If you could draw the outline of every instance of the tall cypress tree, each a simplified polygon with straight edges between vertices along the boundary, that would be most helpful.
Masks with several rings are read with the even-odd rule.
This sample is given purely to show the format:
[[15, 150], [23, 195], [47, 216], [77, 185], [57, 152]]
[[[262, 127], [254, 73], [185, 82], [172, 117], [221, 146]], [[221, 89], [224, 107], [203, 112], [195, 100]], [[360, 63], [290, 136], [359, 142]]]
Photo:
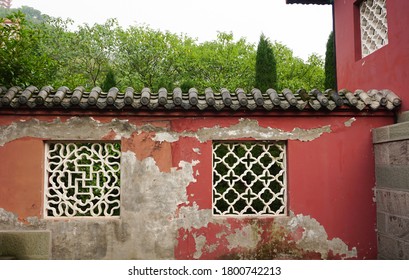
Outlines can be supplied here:
[[117, 83], [115, 78], [114, 71], [111, 69], [109, 69], [106, 75], [105, 79], [102, 84], [101, 87], [104, 92], [107, 92], [112, 88], [117, 86]]
[[255, 71], [256, 71], [255, 76], [255, 87], [259, 89], [264, 92], [269, 88], [275, 88], [277, 81], [276, 62], [271, 44], [267, 38], [262, 34], [259, 41], [257, 49]]
[[336, 64], [335, 49], [334, 32], [332, 31], [329, 36], [326, 47], [326, 52], [324, 68], [325, 72], [325, 80], [324, 84], [326, 89], [337, 89], [336, 78]]

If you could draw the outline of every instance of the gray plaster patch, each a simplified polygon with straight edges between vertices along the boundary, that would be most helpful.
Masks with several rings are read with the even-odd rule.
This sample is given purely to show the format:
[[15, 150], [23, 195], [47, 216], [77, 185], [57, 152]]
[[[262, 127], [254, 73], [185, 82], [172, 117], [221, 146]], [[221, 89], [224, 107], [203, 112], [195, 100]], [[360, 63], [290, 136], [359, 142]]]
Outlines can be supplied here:
[[124, 152], [122, 156], [123, 173], [121, 178], [122, 182], [122, 193], [127, 194], [122, 197], [121, 219], [127, 222], [128, 228], [133, 229], [131, 233], [133, 250], [137, 252], [137, 258], [158, 259], [169, 259], [174, 257], [174, 250], [177, 240], [177, 234], [178, 224], [174, 216], [179, 204], [185, 204], [187, 201], [186, 189], [188, 185], [196, 180], [193, 174], [193, 166], [199, 162], [190, 163], [186, 162], [179, 162], [179, 168], [172, 168], [170, 172], [161, 172], [153, 158], [147, 158], [141, 161], [138, 160], [133, 152]]
[[194, 252], [193, 258], [198, 259], [200, 258], [203, 252], [202, 251], [206, 243], [206, 237], [202, 235], [198, 235], [200, 236], [194, 236], [195, 242], [195, 254]]
[[123, 138], [128, 138], [135, 132], [139, 133], [143, 131], [150, 132], [155, 131], [157, 132], [166, 131], [166, 128], [156, 127], [150, 124], [145, 124], [141, 126], [137, 126], [132, 124], [127, 120], [112, 119], [111, 122], [103, 123], [90, 117], [73, 117], [64, 122], [59, 117], [50, 122], [48, 121], [41, 121], [37, 119], [23, 120], [18, 121], [6, 126], [0, 126], [0, 147], [11, 141], [24, 137], [30, 137], [60, 140], [91, 140], [100, 139], [114, 131], [116, 140]]
[[58, 117], [51, 122], [41, 121], [37, 119], [32, 119], [25, 121], [21, 121], [15, 122], [7, 126], [0, 126], [0, 147], [9, 142], [24, 137], [31, 137], [64, 140], [73, 140], [100, 139], [102, 138], [112, 131], [116, 132], [118, 136], [128, 138], [136, 128], [128, 123], [129, 122], [115, 119], [108, 123], [101, 123], [90, 117], [73, 117], [63, 123]]
[[181, 137], [188, 137], [197, 138], [202, 143], [211, 140], [225, 140], [243, 138], [250, 138], [258, 140], [290, 140], [311, 141], [319, 137], [324, 133], [331, 133], [331, 129], [330, 125], [309, 129], [294, 128], [292, 131], [282, 131], [284, 130], [268, 127], [260, 127], [257, 120], [244, 119], [240, 119], [238, 124], [232, 125], [228, 127], [221, 127], [217, 125], [209, 128], [202, 128], [196, 131], [184, 131], [180, 133], [168, 131], [156, 133], [156, 136], [152, 137], [154, 141], [163, 141], [176, 142]]
[[245, 226], [240, 229], [236, 229], [233, 234], [230, 234], [226, 236], [226, 240], [227, 239], [229, 243], [228, 248], [230, 250], [234, 248], [239, 248], [252, 249], [256, 247], [261, 238], [259, 234], [257, 233], [257, 229], [255, 229], [253, 225], [250, 224]]
[[352, 117], [354, 118], [351, 118], [348, 120], [344, 122], [344, 125], [347, 127], [351, 127], [354, 121], [355, 123], [356, 119], [357, 118]]
[[331, 133], [330, 125], [311, 129], [307, 129], [295, 128], [291, 131], [284, 131], [279, 129], [268, 127], [260, 127], [256, 120], [244, 119], [240, 119], [238, 124], [227, 127], [221, 127], [217, 125], [210, 128], [202, 128], [196, 131], [184, 131], [180, 133], [169, 131], [169, 128], [156, 127], [150, 124], [145, 124], [141, 126], [137, 126], [132, 124], [127, 120], [114, 119], [110, 122], [106, 123], [99, 122], [91, 117], [73, 117], [64, 122], [57, 118], [50, 122], [46, 121], [41, 121], [37, 119], [23, 120], [13, 123], [7, 126], [0, 126], [0, 147], [9, 142], [24, 137], [32, 137], [59, 140], [89, 140], [100, 139], [107, 135], [111, 132], [115, 132], [115, 139], [128, 138], [135, 132], [155, 132], [154, 141], [163, 142], [165, 141], [170, 143], [178, 141], [180, 137], [188, 137], [197, 138], [201, 143], [211, 140], [225, 140], [241, 138], [250, 138], [258, 140], [290, 140], [311, 141], [319, 137], [324, 133]]
[[175, 133], [171, 133], [167, 131], [160, 131], [162, 132], [157, 132], [153, 138], [154, 141], [161, 142], [161, 143], [165, 141], [166, 142], [172, 143], [177, 141], [179, 140], [179, 136]]
[[346, 244], [339, 238], [335, 238], [328, 241], [328, 235], [324, 227], [315, 219], [309, 216], [305, 216], [301, 214], [295, 215], [290, 212], [290, 216], [281, 218], [275, 221], [282, 226], [290, 232], [294, 232], [296, 229], [301, 227], [304, 231], [302, 237], [296, 241], [297, 245], [304, 250], [314, 252], [320, 253], [323, 259], [327, 258], [329, 250], [331, 251], [336, 255], [338, 254], [347, 258], [357, 257], [357, 250], [355, 247], [350, 250]]
[[176, 217], [176, 221], [178, 228], [189, 229], [193, 228], [198, 229], [205, 227], [210, 223], [217, 224], [224, 223], [224, 219], [215, 219], [212, 215], [212, 209], [200, 209], [195, 202], [193, 206], [180, 208], [178, 216]]

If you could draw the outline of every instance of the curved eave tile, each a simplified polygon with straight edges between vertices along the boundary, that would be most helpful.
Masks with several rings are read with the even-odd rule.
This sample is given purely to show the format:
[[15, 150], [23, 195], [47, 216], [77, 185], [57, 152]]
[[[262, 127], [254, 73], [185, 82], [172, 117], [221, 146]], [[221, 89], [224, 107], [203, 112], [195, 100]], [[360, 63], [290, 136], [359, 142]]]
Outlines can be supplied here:
[[127, 88], [124, 92], [120, 92], [117, 88], [113, 88], [107, 92], [102, 92], [100, 88], [93, 88], [90, 92], [86, 92], [83, 87], [78, 87], [71, 92], [66, 86], [55, 90], [50, 87], [44, 87], [40, 90], [32, 86], [26, 88], [13, 87], [8, 89], [1, 87], [0, 92], [0, 109], [6, 108], [23, 110], [48, 109], [59, 110], [99, 110], [104, 111], [127, 110], [170, 111], [174, 110], [197, 111], [226, 111], [261, 110], [270, 111], [274, 110], [281, 111], [330, 111], [343, 110], [360, 111], [367, 110], [374, 111], [385, 110], [389, 111], [398, 109], [401, 104], [401, 100], [396, 94], [389, 90], [378, 90], [372, 89], [368, 91], [358, 90], [354, 92], [343, 90], [336, 92], [330, 89], [323, 92], [316, 89], [309, 91], [302, 89], [293, 92], [288, 89], [278, 92], [273, 89], [269, 89], [265, 92], [255, 89], [246, 93], [242, 88], [231, 92], [226, 89], [216, 92], [209, 88], [202, 93], [193, 88], [183, 94], [179, 87], [171, 91], [161, 88], [158, 93], [152, 93], [148, 87], [137, 93], [133, 88]]

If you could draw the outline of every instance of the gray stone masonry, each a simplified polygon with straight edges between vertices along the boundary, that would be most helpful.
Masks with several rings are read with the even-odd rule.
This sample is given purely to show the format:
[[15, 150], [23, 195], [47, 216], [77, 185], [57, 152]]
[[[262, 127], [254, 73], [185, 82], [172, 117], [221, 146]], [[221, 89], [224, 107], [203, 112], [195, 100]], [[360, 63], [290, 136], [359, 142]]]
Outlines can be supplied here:
[[404, 112], [398, 116], [398, 123], [389, 126], [378, 128], [373, 130], [373, 138], [375, 157], [376, 179], [377, 224], [378, 236], [378, 259], [409, 259], [409, 112]]
[[0, 231], [0, 259], [9, 259], [32, 260], [46, 260], [50, 259], [51, 253], [51, 231]]

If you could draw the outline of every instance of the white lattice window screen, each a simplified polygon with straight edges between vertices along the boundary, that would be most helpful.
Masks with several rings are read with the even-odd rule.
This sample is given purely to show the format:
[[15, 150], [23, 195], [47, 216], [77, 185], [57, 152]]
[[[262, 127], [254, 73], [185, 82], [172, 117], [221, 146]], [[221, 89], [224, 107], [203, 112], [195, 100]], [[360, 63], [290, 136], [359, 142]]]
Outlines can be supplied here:
[[286, 161], [285, 144], [281, 142], [213, 142], [213, 215], [236, 215], [251, 216], [266, 215], [277, 216], [286, 214]]
[[387, 17], [386, 0], [363, 0], [360, 5], [360, 16], [361, 38], [361, 42], [362, 58], [372, 53], [378, 49], [388, 44], [388, 34]]
[[45, 217], [102, 217], [119, 216], [120, 212], [120, 160], [121, 152], [119, 143], [46, 143], [46, 168], [45, 191]]

